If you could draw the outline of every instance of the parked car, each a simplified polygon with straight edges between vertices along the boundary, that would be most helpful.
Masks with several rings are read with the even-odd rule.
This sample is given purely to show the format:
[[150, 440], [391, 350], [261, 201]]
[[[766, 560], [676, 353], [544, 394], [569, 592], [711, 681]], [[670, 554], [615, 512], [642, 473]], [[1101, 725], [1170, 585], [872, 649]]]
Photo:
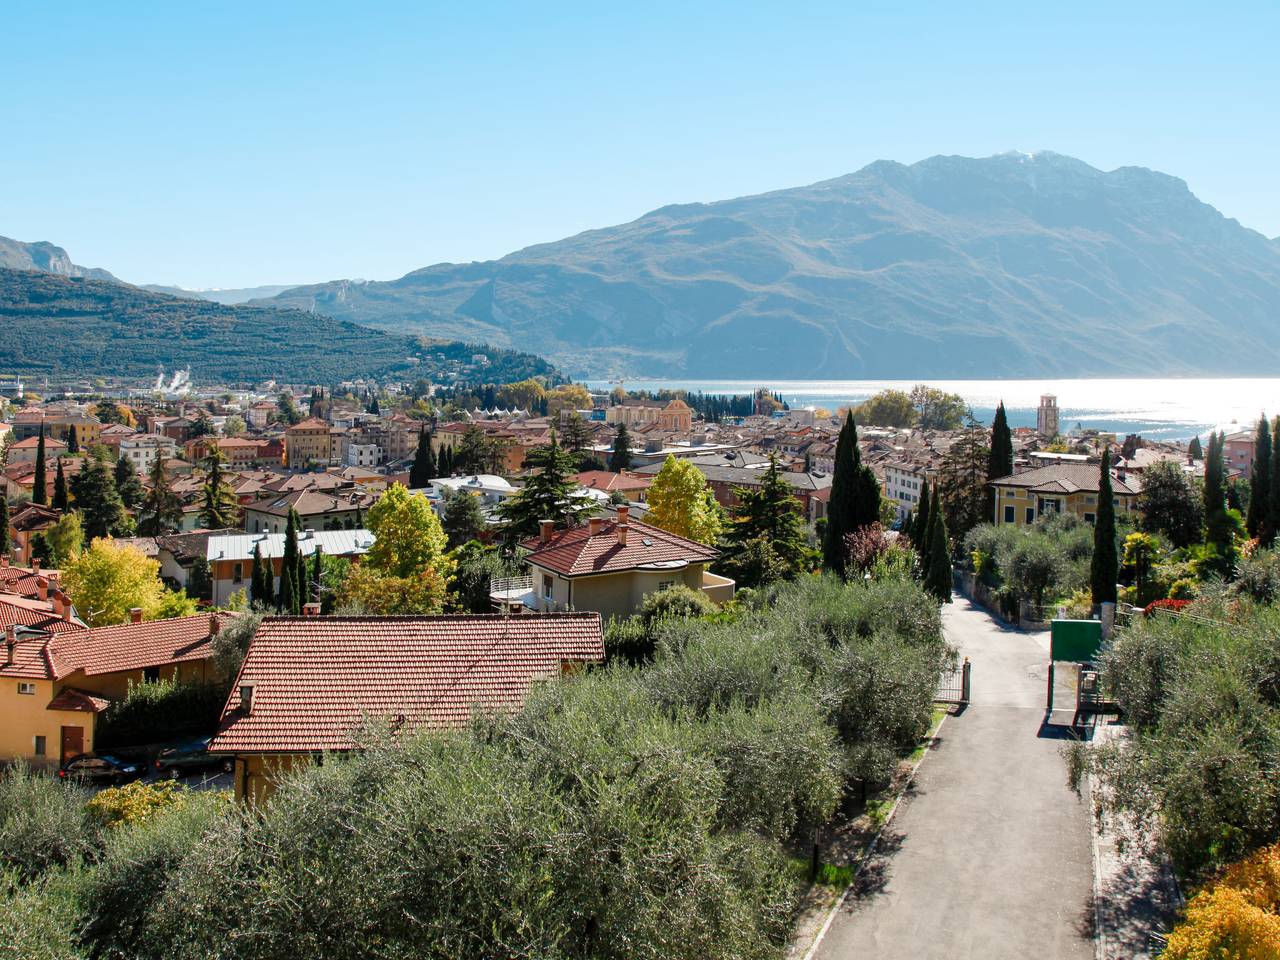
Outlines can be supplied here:
[[230, 757], [209, 754], [207, 749], [212, 737], [203, 737], [170, 745], [160, 750], [155, 761], [154, 766], [157, 776], [167, 776], [175, 779], [183, 774], [196, 771], [217, 769], [223, 772], [230, 772], [233, 768], [233, 761]]
[[90, 753], [76, 755], [64, 761], [57, 771], [57, 775], [60, 779], [85, 785], [118, 785], [139, 778], [144, 770], [141, 765], [107, 754], [98, 754]]

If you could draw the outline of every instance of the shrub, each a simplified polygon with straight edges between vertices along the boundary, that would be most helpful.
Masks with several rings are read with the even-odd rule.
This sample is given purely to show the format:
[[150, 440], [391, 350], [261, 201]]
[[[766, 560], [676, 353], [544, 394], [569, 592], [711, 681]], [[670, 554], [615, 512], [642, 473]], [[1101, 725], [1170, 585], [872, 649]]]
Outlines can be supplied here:
[[1258, 550], [1240, 560], [1236, 567], [1236, 579], [1233, 585], [1236, 592], [1260, 603], [1273, 603], [1280, 598], [1280, 552], [1268, 549]]
[[161, 781], [153, 783], [135, 781], [123, 786], [110, 788], [101, 791], [86, 804], [87, 812], [106, 827], [116, 827], [144, 822], [156, 812], [185, 803], [187, 790], [174, 781]]
[[717, 606], [701, 591], [679, 584], [664, 590], [656, 591], [644, 596], [638, 615], [646, 624], [651, 624], [658, 620], [691, 618], [714, 613]]
[[1280, 916], [1276, 913], [1280, 900], [1280, 845], [1273, 845], [1228, 868], [1219, 879], [1198, 892], [1188, 904], [1185, 918], [1173, 931], [1163, 956], [1169, 960], [1215, 960], [1226, 957], [1256, 958], [1280, 956]]
[[100, 748], [159, 742], [181, 736], [210, 734], [216, 729], [227, 697], [227, 685], [210, 683], [186, 683], [168, 680], [130, 684], [125, 698], [113, 702], [99, 718], [95, 741]]
[[33, 770], [24, 762], [18, 761], [0, 772], [0, 865], [24, 880], [36, 877], [53, 868], [74, 864], [91, 857], [97, 846], [96, 833], [84, 809], [84, 792]]

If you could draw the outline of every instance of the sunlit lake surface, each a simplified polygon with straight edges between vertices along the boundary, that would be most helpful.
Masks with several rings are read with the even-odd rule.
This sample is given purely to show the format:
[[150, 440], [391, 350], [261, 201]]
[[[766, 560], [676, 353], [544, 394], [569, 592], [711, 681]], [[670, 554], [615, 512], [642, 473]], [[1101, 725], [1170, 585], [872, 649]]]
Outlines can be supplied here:
[[[1056, 395], [1064, 431], [1077, 425], [1122, 434], [1137, 433], [1152, 439], [1183, 440], [1218, 429], [1249, 429], [1264, 409], [1270, 416], [1280, 412], [1280, 379], [1077, 379], [1055, 380], [852, 381], [625, 380], [627, 389], [681, 389], [723, 394], [747, 394], [762, 386], [779, 393], [793, 407], [815, 406], [829, 408], [858, 402], [885, 388], [908, 390], [918, 381], [964, 396], [978, 419], [989, 423], [997, 403], [1003, 399], [1012, 426], [1034, 426], [1039, 398], [1043, 393]], [[613, 384], [607, 381], [588, 381], [593, 389], [608, 390]]]

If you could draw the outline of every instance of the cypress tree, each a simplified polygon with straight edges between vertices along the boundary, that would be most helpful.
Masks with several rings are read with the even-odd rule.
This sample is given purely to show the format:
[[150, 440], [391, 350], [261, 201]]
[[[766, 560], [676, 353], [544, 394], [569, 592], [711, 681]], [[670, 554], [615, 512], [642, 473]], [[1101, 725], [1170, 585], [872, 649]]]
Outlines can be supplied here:
[[1277, 533], [1280, 529], [1280, 415], [1272, 421], [1272, 454], [1269, 475], [1268, 517], [1270, 521], [1264, 528], [1262, 534], [1263, 545], [1270, 546], [1274, 541]]
[[912, 543], [922, 560], [928, 552], [930, 531], [929, 526], [931, 519], [931, 495], [930, 488], [927, 478], [922, 480], [917, 509], [912, 535]]
[[940, 504], [935, 504], [936, 509], [931, 510], [929, 560], [925, 582], [925, 588], [941, 603], [951, 603], [952, 575], [948, 544], [948, 536], [944, 512]]
[[250, 603], [256, 605], [268, 602], [264, 597], [262, 589], [263, 577], [263, 561], [259, 544], [255, 543], [252, 557], [249, 595]]
[[412, 467], [410, 471], [409, 483], [410, 489], [425, 489], [437, 473], [436, 463], [431, 448], [431, 437], [424, 423], [420, 430], [417, 449]]
[[1270, 528], [1271, 464], [1273, 442], [1269, 423], [1264, 414], [1259, 421], [1256, 429], [1254, 458], [1250, 481], [1251, 492], [1246, 523], [1250, 537], [1263, 538], [1266, 530]]
[[[987, 478], [988, 482], [1013, 474], [1013, 450], [1011, 434], [1003, 401], [1000, 401], [993, 419], [988, 460]], [[995, 519], [995, 491], [993, 487], [987, 486], [987, 520], [992, 523]]]
[[1203, 460], [1203, 452], [1201, 442], [1198, 436], [1192, 438], [1188, 446], [1188, 455], [1193, 460]]
[[280, 595], [277, 604], [280, 611], [287, 615], [297, 615], [301, 613], [300, 585], [298, 575], [300, 558], [297, 537], [297, 513], [291, 508], [288, 514], [284, 540]]
[[63, 467], [63, 458], [57, 457], [56, 464], [54, 491], [51, 505], [58, 510], [66, 511], [69, 505], [69, 501], [66, 478]]
[[1205, 542], [1214, 548], [1219, 558], [1221, 572], [1227, 573], [1233, 560], [1234, 546], [1232, 540], [1231, 521], [1227, 513], [1224, 463], [1223, 459], [1225, 433], [1211, 434], [1207, 450], [1204, 489]]
[[80, 446], [78, 432], [76, 425], [72, 424], [69, 429], [67, 443], [67, 454], [78, 454], [80, 451]]
[[1110, 469], [1110, 449], [1104, 449], [1100, 465], [1098, 507], [1095, 521], [1093, 557], [1091, 563], [1091, 595], [1093, 604], [1116, 601], [1116, 584], [1118, 573], [1113, 492]]
[[309, 578], [306, 599], [311, 602], [322, 602], [322, 596], [323, 550], [317, 542], [314, 552], [310, 576]]
[[146, 495], [132, 463], [123, 453], [117, 459], [114, 469], [114, 480], [117, 491], [126, 508], [132, 509], [139, 505]]
[[630, 439], [625, 423], [619, 423], [608, 465], [608, 469], [613, 472], [619, 472], [629, 469], [632, 463], [630, 448]]
[[831, 491], [828, 503], [827, 522], [823, 543], [823, 568], [844, 577], [846, 562], [845, 536], [854, 530], [860, 454], [858, 450], [856, 425], [850, 410], [838, 435]]
[[0, 492], [0, 556], [9, 556], [10, 548], [9, 517], [9, 512], [7, 498]]
[[850, 532], [880, 522], [881, 488], [873, 470], [865, 464], [860, 463], [860, 454], [857, 458], [859, 463], [855, 476], [855, 491], [853, 525]]
[[32, 502], [39, 505], [48, 505], [48, 499], [45, 436], [45, 430], [43, 422], [39, 428], [38, 441], [33, 480]]

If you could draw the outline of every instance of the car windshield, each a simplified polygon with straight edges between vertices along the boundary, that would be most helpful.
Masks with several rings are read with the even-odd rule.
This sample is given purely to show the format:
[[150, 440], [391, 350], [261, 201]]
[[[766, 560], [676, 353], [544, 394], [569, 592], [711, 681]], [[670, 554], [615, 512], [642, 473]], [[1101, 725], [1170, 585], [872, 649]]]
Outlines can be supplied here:
[[111, 755], [99, 755], [98, 759], [114, 765], [119, 765], [120, 761], [115, 757]]

